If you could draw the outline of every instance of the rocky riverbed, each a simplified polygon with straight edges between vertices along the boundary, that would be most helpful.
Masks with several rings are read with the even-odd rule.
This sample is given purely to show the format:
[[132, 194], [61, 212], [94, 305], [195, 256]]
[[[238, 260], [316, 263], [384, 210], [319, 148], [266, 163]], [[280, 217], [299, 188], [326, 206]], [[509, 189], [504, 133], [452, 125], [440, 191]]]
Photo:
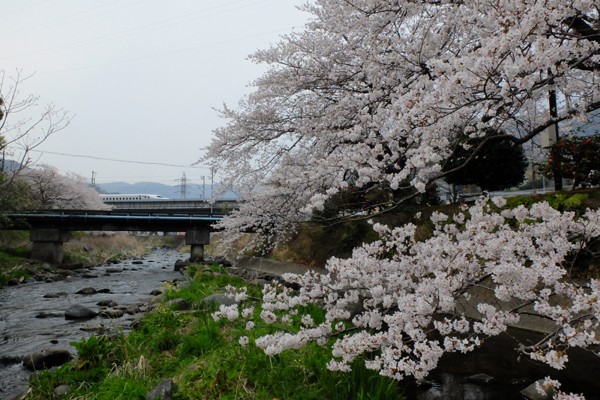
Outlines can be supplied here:
[[91, 335], [120, 330], [126, 331], [142, 316], [165, 283], [179, 280], [183, 276], [173, 268], [177, 260], [184, 259], [186, 255], [170, 249], [156, 249], [142, 259], [129, 260], [87, 268], [75, 265], [56, 273], [51, 273], [21, 284], [0, 289], [0, 398], [9, 400], [25, 389], [32, 369], [37, 369], [39, 363], [46, 359], [48, 364], [57, 362], [76, 353], [70, 343]]

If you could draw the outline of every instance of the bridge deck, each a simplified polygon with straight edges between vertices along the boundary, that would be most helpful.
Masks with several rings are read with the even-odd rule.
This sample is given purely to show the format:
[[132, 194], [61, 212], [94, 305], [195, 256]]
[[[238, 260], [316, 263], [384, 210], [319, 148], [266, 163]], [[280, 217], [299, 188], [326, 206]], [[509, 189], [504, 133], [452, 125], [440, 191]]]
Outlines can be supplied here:
[[0, 228], [14, 230], [45, 229], [57, 229], [73, 231], [95, 231], [99, 230], [112, 231], [158, 231], [171, 232], [186, 231], [196, 229], [208, 229], [213, 230], [212, 225], [222, 219], [224, 215], [207, 212], [199, 213], [174, 213], [163, 210], [155, 212], [137, 212], [77, 210], [73, 211], [65, 211], [50, 210], [44, 211], [21, 213], [13, 213], [8, 215], [13, 222], [11, 226]]

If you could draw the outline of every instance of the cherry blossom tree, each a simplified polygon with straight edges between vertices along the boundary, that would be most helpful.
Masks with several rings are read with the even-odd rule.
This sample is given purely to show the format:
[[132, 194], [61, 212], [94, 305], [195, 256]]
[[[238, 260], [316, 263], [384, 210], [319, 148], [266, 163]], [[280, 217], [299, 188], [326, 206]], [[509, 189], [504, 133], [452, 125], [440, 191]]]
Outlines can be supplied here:
[[[467, 138], [483, 137], [487, 130], [502, 133], [485, 137], [471, 153], [474, 158], [489, 141], [509, 141], [520, 146], [559, 121], [585, 120], [589, 111], [599, 108], [598, 55], [599, 48], [598, 1], [561, 0], [524, 2], [500, 1], [317, 0], [303, 7], [314, 16], [303, 31], [284, 36], [278, 44], [250, 56], [255, 62], [270, 65], [268, 71], [254, 82], [256, 89], [235, 108], [224, 106], [221, 113], [228, 123], [217, 130], [205, 158], [247, 201], [237, 214], [222, 225], [233, 232], [253, 228], [273, 239], [284, 237], [312, 210], [321, 208], [328, 197], [352, 185], [365, 190], [382, 185], [393, 190], [407, 187], [423, 193], [428, 185], [452, 171], [441, 171], [456, 143], [468, 143]], [[558, 108], [549, 107], [549, 94], [558, 99]], [[394, 208], [403, 197], [387, 207]], [[345, 178], [355, 176], [351, 183]]]
[[64, 175], [60, 174], [56, 168], [48, 165], [43, 165], [36, 168], [29, 169], [21, 174], [18, 179], [28, 185], [30, 189], [31, 195], [36, 203], [36, 208], [51, 209], [75, 209], [98, 210], [108, 208], [102, 201], [97, 191], [87, 185], [85, 178], [74, 174]]
[[[565, 368], [569, 358], [569, 349], [576, 347], [588, 349], [598, 354], [600, 342], [597, 332], [600, 328], [600, 279], [591, 279], [583, 285], [566, 280], [565, 260], [589, 241], [600, 237], [600, 210], [588, 211], [578, 219], [570, 212], [561, 213], [545, 203], [500, 210], [495, 206], [504, 206], [504, 199], [497, 198], [494, 205], [483, 200], [453, 216], [435, 212], [431, 218], [435, 230], [427, 240], [415, 241], [415, 224], [392, 228], [381, 224], [372, 225], [381, 240], [357, 248], [349, 259], [329, 259], [325, 273], [311, 271], [303, 275], [285, 274], [284, 280], [301, 288], [296, 290], [277, 282], [264, 286], [259, 324], [273, 326], [273, 333], [256, 337], [254, 343], [271, 356], [289, 349], [297, 349], [311, 342], [323, 344], [332, 339], [330, 370], [347, 371], [356, 359], [363, 359], [366, 367], [396, 380], [412, 377], [423, 380], [446, 352], [467, 353], [477, 348], [488, 338], [505, 333], [509, 326], [518, 326], [523, 318], [534, 318], [548, 332], [537, 343], [520, 345], [519, 353], [558, 369]], [[246, 319], [249, 332], [256, 326], [254, 308], [244, 289], [229, 288], [238, 303], [228, 306], [222, 305], [214, 315], [216, 319]], [[325, 314], [320, 320], [314, 319], [307, 310], [310, 304], [324, 308]], [[248, 343], [250, 338], [243, 336], [239, 342]]]
[[22, 71], [18, 70], [11, 75], [0, 69], [0, 176], [0, 190], [6, 198], [12, 192], [18, 192], [22, 189], [14, 186], [15, 178], [31, 164], [31, 152], [44, 142], [53, 134], [60, 131], [69, 125], [72, 117], [69, 113], [51, 104], [39, 108], [39, 96], [24, 93], [22, 87], [31, 76], [24, 76]]
[[[367, 191], [384, 188], [405, 194], [372, 207], [384, 212], [423, 192], [435, 181], [466, 167], [490, 142], [528, 143], [558, 122], [585, 122], [589, 112], [600, 108], [600, 4], [598, 0], [495, 1], [359, 0], [315, 0], [303, 8], [314, 16], [303, 31], [284, 36], [278, 44], [250, 56], [255, 62], [268, 64], [269, 70], [254, 82], [255, 90], [234, 108], [224, 106], [221, 113], [228, 123], [217, 130], [205, 158], [242, 196], [241, 208], [220, 224], [232, 241], [243, 231], [254, 230], [260, 243], [275, 243], [292, 235], [297, 224], [323, 208], [327, 199], [349, 188]], [[454, 216], [433, 214], [434, 232], [430, 238], [416, 242], [414, 225], [395, 227], [373, 224], [381, 239], [357, 248], [349, 259], [329, 259], [326, 274], [309, 273], [284, 278], [301, 286], [298, 292], [275, 284], [264, 288], [262, 322], [275, 324], [275, 333], [257, 338], [254, 343], [271, 355], [315, 341], [321, 344], [334, 337], [330, 369], [347, 370], [354, 359], [364, 357], [367, 366], [395, 379], [426, 376], [445, 352], [468, 352], [479, 346], [487, 337], [499, 335], [529, 312], [551, 322], [548, 335], [537, 344], [521, 347], [521, 353], [560, 369], [566, 366], [569, 347], [598, 348], [600, 282], [596, 278], [579, 285], [566, 280], [565, 262], [570, 254], [600, 235], [599, 212], [589, 211], [581, 217], [553, 210], [546, 204], [501, 211], [483, 202]], [[214, 317], [231, 319], [252, 315], [249, 308], [221, 307]], [[444, 168], [457, 145], [471, 151], [463, 164], [450, 169]], [[319, 304], [326, 311], [323, 321], [301, 313], [306, 304]], [[481, 288], [492, 298], [471, 303], [473, 288]], [[292, 321], [301, 322], [301, 329], [293, 331], [287, 325]], [[243, 293], [236, 293], [237, 300], [244, 301]]]

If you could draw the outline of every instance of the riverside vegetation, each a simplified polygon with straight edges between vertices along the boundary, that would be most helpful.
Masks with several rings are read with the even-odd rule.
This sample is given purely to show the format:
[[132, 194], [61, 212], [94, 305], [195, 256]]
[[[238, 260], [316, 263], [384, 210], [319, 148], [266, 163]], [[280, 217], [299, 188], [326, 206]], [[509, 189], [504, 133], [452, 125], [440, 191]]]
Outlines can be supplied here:
[[[193, 265], [188, 268], [189, 283], [180, 289], [165, 282], [163, 290], [163, 302], [145, 317], [140, 326], [129, 334], [114, 337], [92, 336], [73, 343], [79, 355], [75, 361], [52, 370], [39, 372], [31, 378], [28, 399], [48, 399], [55, 395], [55, 388], [66, 385], [70, 388], [64, 399], [142, 399], [166, 378], [171, 378], [176, 388], [173, 399], [213, 399], [218, 398], [241, 399], [308, 399], [317, 398], [340, 399], [402, 399], [398, 383], [366, 369], [359, 362], [350, 374], [333, 372], [326, 369], [327, 354], [316, 343], [297, 352], [291, 351], [270, 358], [261, 350], [253, 346], [243, 347], [238, 341], [247, 334], [246, 325], [239, 322], [217, 322], [210, 315], [219, 308], [215, 303], [204, 301], [208, 295], [222, 292], [225, 287], [248, 287], [248, 293], [253, 297], [260, 297], [260, 288], [226, 272], [221, 267]], [[256, 326], [249, 335], [258, 337], [270, 331], [273, 327]], [[315, 320], [323, 319], [323, 311], [315, 306], [309, 310]]]

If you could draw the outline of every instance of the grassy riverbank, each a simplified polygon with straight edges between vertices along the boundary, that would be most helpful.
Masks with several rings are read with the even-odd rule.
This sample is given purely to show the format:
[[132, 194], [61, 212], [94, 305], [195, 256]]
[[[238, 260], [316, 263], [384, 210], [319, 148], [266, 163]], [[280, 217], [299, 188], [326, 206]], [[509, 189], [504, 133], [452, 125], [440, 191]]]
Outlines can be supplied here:
[[[410, 222], [417, 226], [416, 236], [418, 241], [430, 237], [433, 231], [433, 223], [429, 220], [434, 211], [450, 215], [460, 212], [460, 204], [435, 205], [417, 204], [409, 202], [391, 212], [378, 216], [351, 219], [332, 223], [309, 222], [302, 225], [293, 240], [279, 245], [268, 256], [276, 260], [296, 263], [316, 267], [323, 267], [330, 257], [346, 258], [350, 257], [354, 248], [377, 239], [376, 235], [366, 219], [392, 226], [399, 226]], [[594, 188], [526, 196], [516, 196], [508, 198], [506, 208], [512, 208], [523, 205], [528, 207], [537, 202], [546, 201], [554, 208], [563, 211], [572, 211], [576, 213], [584, 213], [586, 209], [598, 209], [600, 205], [600, 190]], [[578, 256], [569, 271], [572, 277], [600, 277], [600, 243], [590, 243], [591, 247]]]
[[[166, 379], [171, 379], [176, 387], [173, 399], [374, 399], [397, 399], [402, 397], [397, 383], [366, 370], [358, 362], [352, 373], [335, 373], [327, 370], [325, 365], [329, 358], [317, 344], [298, 351], [289, 351], [271, 358], [253, 346], [244, 347], [237, 342], [243, 336], [257, 337], [270, 331], [273, 327], [257, 327], [248, 333], [243, 322], [215, 322], [211, 315], [217, 306], [204, 302], [205, 296], [223, 291], [226, 285], [238, 286], [247, 285], [241, 278], [229, 275], [218, 268], [192, 266], [190, 283], [180, 290], [165, 284], [163, 302], [143, 319], [139, 327], [128, 335], [118, 335], [112, 338], [92, 336], [75, 344], [79, 354], [76, 361], [51, 371], [41, 371], [32, 378], [28, 400], [52, 399], [56, 387], [67, 384], [70, 390], [64, 399], [144, 399], [146, 394]], [[249, 296], [259, 297], [259, 287], [249, 286]], [[316, 321], [323, 317], [322, 312], [317, 308], [310, 310]]]

